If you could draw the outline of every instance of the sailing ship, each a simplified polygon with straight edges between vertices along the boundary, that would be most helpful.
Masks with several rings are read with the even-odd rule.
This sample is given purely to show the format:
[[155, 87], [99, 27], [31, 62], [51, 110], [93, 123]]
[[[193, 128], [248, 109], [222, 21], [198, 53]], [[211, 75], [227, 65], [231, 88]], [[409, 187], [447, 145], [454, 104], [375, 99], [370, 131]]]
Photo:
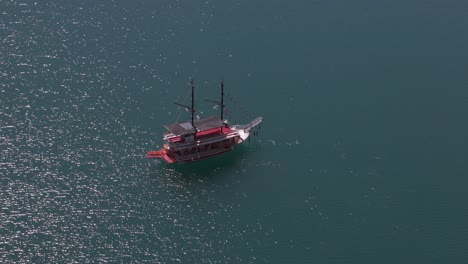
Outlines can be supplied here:
[[170, 124], [165, 126], [167, 132], [163, 134], [163, 148], [157, 151], [149, 151], [146, 157], [150, 159], [161, 159], [168, 163], [183, 163], [195, 161], [219, 155], [227, 152], [233, 150], [235, 146], [247, 140], [252, 129], [261, 124], [263, 117], [258, 117], [247, 124], [243, 125], [230, 125], [227, 120], [224, 120], [223, 115], [225, 106], [224, 101], [224, 83], [221, 82], [221, 101], [206, 100], [219, 105], [221, 110], [220, 118], [212, 116], [194, 121], [194, 116], [196, 112], [194, 105], [194, 84], [192, 79], [191, 84], [191, 106], [174, 103], [185, 108], [191, 112], [191, 121]]

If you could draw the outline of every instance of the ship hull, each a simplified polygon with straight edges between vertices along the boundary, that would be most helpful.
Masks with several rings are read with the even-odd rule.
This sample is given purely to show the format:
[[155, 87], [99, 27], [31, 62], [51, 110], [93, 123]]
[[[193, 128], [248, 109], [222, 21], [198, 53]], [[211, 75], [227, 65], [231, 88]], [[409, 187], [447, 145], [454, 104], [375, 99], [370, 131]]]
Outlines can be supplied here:
[[193, 156], [189, 158], [183, 158], [176, 160], [174, 160], [174, 163], [187, 163], [201, 160], [212, 157], [220, 155], [230, 151], [234, 149], [234, 147], [230, 147], [232, 148], [222, 150], [217, 152], [207, 153], [200, 153], [199, 155]]
[[150, 158], [160, 158], [164, 160], [169, 163], [186, 163], [200, 160], [220, 155], [227, 152], [233, 150], [236, 145], [241, 143], [243, 141], [238, 137], [234, 138], [226, 139], [225, 140], [209, 144], [194, 145], [176, 149], [168, 148], [156, 152], [152, 152], [156, 154], [151, 156], [149, 155], [146, 157]]
[[242, 143], [249, 137], [251, 129], [261, 123], [261, 116], [246, 125], [226, 126], [194, 133], [192, 138], [182, 137], [176, 134], [168, 134], [164, 137], [165, 143], [163, 149], [156, 151], [151, 151], [147, 154], [147, 158], [154, 159], [162, 159], [168, 163], [185, 163], [192, 162], [220, 155], [233, 150], [235, 146]]

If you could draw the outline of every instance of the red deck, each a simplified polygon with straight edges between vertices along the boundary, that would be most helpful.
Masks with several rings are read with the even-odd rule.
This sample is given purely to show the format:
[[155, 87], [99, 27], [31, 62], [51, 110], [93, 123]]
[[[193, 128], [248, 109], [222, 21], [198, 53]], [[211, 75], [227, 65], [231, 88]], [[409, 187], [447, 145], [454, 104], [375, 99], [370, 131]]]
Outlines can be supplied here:
[[165, 160], [165, 161], [169, 163], [173, 163], [175, 160], [170, 157], [166, 154], [166, 150], [162, 149], [164, 150], [154, 151], [149, 151], [147, 154], [146, 158], [151, 159], [155, 159], [160, 158]]

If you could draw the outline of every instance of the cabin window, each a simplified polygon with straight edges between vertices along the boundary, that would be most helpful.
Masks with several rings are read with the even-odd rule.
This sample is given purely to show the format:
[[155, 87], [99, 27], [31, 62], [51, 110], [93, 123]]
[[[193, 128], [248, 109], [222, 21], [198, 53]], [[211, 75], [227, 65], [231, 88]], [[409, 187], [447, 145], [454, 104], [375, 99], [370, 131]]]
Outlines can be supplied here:
[[193, 142], [194, 140], [194, 134], [189, 134], [191, 135], [186, 135], [185, 138], [186, 138], [186, 142]]

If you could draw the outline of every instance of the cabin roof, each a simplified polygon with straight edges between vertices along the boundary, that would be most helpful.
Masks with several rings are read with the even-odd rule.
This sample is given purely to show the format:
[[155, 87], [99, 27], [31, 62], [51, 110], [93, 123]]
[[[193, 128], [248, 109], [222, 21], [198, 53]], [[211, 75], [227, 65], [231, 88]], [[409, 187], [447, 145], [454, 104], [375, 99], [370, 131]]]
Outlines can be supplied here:
[[[194, 121], [194, 124], [197, 130], [198, 131], [202, 131], [206, 130], [220, 127], [224, 126], [224, 122], [222, 120], [215, 116], [210, 117]], [[194, 133], [195, 131], [194, 127], [192, 126], [190, 122], [183, 122], [181, 123], [175, 123], [168, 125], [165, 126], [168, 130], [170, 132], [177, 136], [179, 136]]]

